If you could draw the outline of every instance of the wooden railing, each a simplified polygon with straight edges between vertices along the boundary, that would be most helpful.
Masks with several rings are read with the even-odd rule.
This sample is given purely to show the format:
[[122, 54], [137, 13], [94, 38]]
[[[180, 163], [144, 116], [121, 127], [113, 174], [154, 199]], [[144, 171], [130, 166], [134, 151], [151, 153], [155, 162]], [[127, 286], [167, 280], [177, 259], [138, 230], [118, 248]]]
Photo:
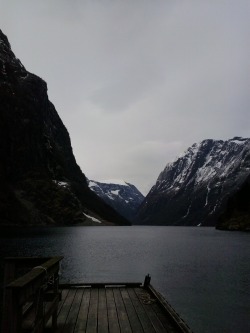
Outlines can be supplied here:
[[24, 331], [37, 332], [42, 332], [47, 321], [52, 316], [53, 331], [55, 330], [58, 304], [60, 297], [58, 290], [59, 280], [58, 276], [59, 270], [59, 265], [63, 257], [41, 258], [5, 258], [5, 265], [4, 288], [4, 302], [2, 328], [2, 333], [19, 333]]

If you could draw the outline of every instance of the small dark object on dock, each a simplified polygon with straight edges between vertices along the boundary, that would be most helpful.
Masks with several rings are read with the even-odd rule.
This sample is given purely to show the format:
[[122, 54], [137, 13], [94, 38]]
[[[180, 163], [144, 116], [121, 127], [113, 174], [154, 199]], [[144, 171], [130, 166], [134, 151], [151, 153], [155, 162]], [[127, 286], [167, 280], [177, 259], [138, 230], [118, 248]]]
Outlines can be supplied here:
[[[6, 258], [5, 275], [5, 300], [2, 333], [41, 332], [59, 332], [111, 333], [142, 333], [146, 332], [159, 333], [169, 332], [174, 333], [192, 333], [190, 329], [174, 310], [150, 284], [151, 277], [147, 274], [143, 285], [137, 282], [133, 283], [83, 283], [58, 285], [59, 264], [63, 257], [54, 257], [52, 258]], [[29, 270], [26, 274], [20, 276], [24, 266]]]
[[151, 281], [151, 277], [148, 273], [145, 277], [143, 287], [145, 288], [149, 286]]

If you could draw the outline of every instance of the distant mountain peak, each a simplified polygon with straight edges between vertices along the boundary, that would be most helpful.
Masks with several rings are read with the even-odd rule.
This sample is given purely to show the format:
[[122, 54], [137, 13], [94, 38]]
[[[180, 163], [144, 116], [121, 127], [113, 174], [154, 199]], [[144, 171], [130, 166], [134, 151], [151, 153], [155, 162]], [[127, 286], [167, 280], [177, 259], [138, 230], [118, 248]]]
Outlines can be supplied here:
[[101, 183], [110, 184], [121, 185], [125, 186], [129, 186], [129, 183], [125, 182], [124, 180], [118, 179], [110, 179], [106, 180], [98, 181]]
[[99, 182], [91, 180], [88, 180], [89, 188], [105, 201], [108, 204], [112, 207], [118, 212], [125, 217], [130, 220], [132, 220], [138, 208], [142, 201], [143, 201], [144, 197], [135, 186], [126, 182], [122, 180], [117, 180], [114, 179], [103, 182]]

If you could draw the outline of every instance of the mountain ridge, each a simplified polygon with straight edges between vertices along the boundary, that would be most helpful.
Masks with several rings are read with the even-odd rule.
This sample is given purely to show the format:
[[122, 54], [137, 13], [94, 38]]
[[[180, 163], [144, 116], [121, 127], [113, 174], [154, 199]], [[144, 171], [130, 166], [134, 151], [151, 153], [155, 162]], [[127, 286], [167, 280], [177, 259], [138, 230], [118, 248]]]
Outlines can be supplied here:
[[108, 180], [101, 182], [94, 181], [89, 179], [89, 188], [93, 191], [107, 203], [123, 216], [129, 220], [132, 220], [138, 208], [142, 201], [143, 201], [144, 197], [138, 189], [133, 185], [127, 182], [119, 180]]
[[153, 186], [140, 207], [134, 223], [143, 224], [154, 224], [155, 221], [162, 225], [196, 225], [200, 224], [210, 226], [214, 226], [219, 216], [222, 212], [230, 195], [237, 191], [250, 173], [250, 139], [237, 137], [227, 140], [216, 140], [208, 139], [192, 145], [179, 157], [173, 163], [168, 163], [157, 179], [156, 184]]

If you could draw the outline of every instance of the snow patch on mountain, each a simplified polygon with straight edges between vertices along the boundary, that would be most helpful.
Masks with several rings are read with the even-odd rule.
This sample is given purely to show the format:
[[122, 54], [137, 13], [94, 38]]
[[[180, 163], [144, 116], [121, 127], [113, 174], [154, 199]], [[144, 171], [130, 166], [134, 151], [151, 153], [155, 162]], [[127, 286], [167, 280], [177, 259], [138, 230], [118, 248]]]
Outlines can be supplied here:
[[114, 195], [119, 195], [119, 190], [111, 190], [111, 193]]
[[112, 207], [122, 215], [128, 219], [132, 220], [139, 206], [143, 202], [144, 197], [138, 190], [135, 186], [122, 180], [113, 179], [115, 180], [109, 180], [105, 182], [99, 182], [91, 180], [88, 181], [89, 187], [94, 192], [99, 196], [108, 204]]
[[101, 181], [101, 183], [110, 184], [120, 185], [124, 186], [128, 186], [130, 185], [123, 180], [115, 179], [111, 179], [109, 180], [105, 180]]
[[85, 213], [83, 213], [86, 217], [94, 222], [99, 223], [101, 224], [102, 222], [96, 218], [92, 216]]
[[216, 140], [208, 139], [198, 143], [194, 144], [190, 147], [172, 163], [168, 163], [165, 168], [160, 174], [155, 184], [152, 188], [142, 204], [137, 215], [139, 223], [176, 225], [180, 224], [185, 225], [197, 225], [197, 221], [203, 225], [213, 225], [217, 216], [223, 208], [228, 197], [237, 190], [250, 174], [250, 138], [233, 137], [235, 138], [228, 140]]
[[69, 183], [64, 181], [62, 181], [54, 180], [54, 183], [61, 187], [68, 188], [69, 187]]

